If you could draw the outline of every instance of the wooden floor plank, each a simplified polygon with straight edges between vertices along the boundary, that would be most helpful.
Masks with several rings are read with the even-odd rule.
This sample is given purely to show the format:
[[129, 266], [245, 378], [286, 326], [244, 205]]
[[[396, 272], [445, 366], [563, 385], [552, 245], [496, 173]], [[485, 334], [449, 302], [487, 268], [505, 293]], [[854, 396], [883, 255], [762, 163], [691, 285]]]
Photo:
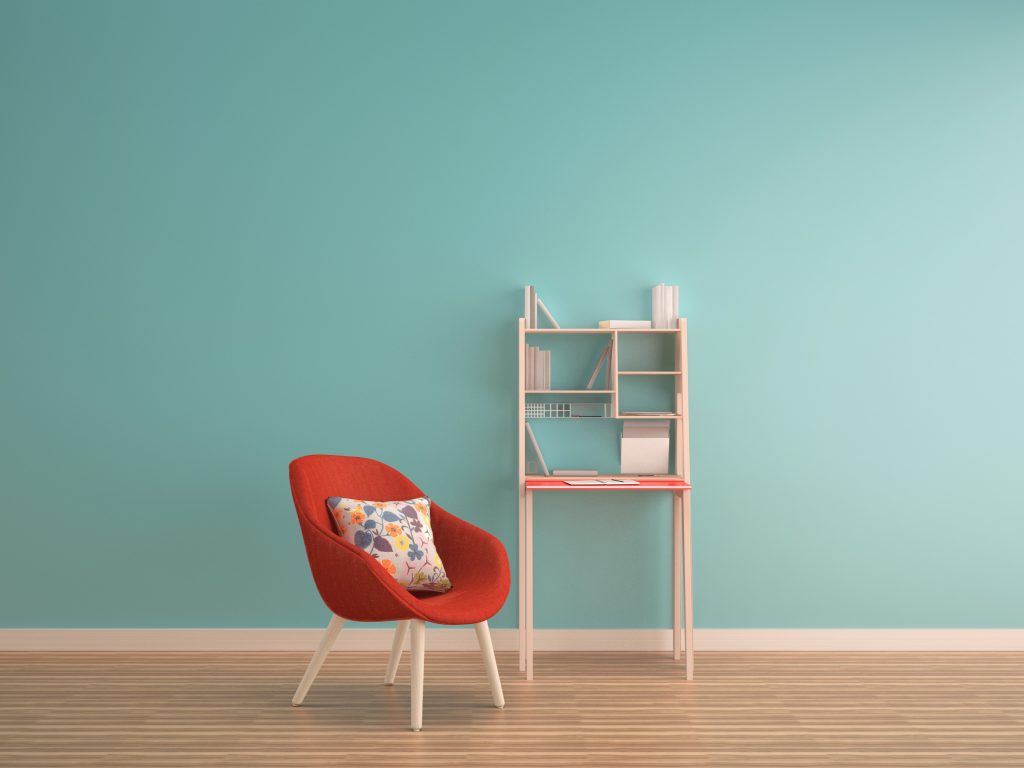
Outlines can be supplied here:
[[660, 653], [537, 653], [535, 682], [524, 681], [514, 654], [498, 653], [507, 706], [494, 710], [478, 654], [428, 652], [423, 733], [409, 732], [408, 659], [404, 659], [395, 688], [381, 685], [386, 653], [337, 652], [329, 658], [301, 709], [289, 703], [309, 656], [295, 653], [0, 653], [0, 765], [9, 766], [379, 766], [397, 753], [415, 766], [585, 766], [619, 768], [630, 766], [887, 766], [1024, 766], [1024, 653], [700, 653], [697, 679], [686, 684], [681, 664]]

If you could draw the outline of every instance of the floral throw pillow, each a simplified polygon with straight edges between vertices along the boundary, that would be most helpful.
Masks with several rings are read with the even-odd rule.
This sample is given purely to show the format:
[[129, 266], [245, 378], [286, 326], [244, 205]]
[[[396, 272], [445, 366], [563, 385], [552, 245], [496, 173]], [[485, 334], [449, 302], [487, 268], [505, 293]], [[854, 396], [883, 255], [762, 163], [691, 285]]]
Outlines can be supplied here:
[[434, 544], [430, 518], [430, 500], [424, 497], [403, 501], [370, 501], [330, 496], [326, 501], [339, 533], [344, 539], [367, 552], [403, 586], [412, 591], [446, 592], [452, 588]]

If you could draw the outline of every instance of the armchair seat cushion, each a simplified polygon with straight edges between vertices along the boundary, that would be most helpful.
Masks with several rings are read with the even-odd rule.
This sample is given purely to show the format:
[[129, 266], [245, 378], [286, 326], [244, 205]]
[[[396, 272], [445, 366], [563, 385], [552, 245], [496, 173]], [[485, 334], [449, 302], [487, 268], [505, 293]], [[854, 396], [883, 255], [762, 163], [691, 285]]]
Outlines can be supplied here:
[[418, 615], [425, 620], [433, 623], [451, 625], [474, 624], [484, 620], [484, 616], [491, 618], [504, 602], [508, 592], [509, 587], [496, 580], [475, 579], [464, 583], [460, 581], [455, 583], [450, 591], [443, 593], [428, 593], [412, 594], [417, 603]]

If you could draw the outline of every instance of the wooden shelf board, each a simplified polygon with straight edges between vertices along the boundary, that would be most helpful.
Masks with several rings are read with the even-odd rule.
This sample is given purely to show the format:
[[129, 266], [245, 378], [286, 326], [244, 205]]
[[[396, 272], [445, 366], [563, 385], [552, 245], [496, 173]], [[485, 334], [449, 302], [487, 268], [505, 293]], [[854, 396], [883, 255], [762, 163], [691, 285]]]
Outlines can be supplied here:
[[680, 331], [676, 328], [566, 328], [561, 328], [557, 329], [551, 328], [530, 328], [524, 329], [526, 334], [598, 334], [621, 333], [677, 333]]
[[680, 414], [648, 414], [626, 413], [620, 413], [617, 418], [626, 420], [635, 419], [649, 419], [672, 420], [682, 418]]
[[581, 389], [543, 390], [535, 390], [529, 389], [524, 391], [527, 394], [611, 394], [614, 390]]
[[594, 416], [590, 417], [576, 416], [526, 416], [525, 418], [529, 420], [541, 419], [546, 420], [571, 421], [590, 421], [614, 419], [616, 417], [610, 416]]
[[620, 371], [617, 373], [620, 375], [681, 375], [682, 371]]
[[551, 328], [528, 328], [524, 330], [526, 334], [607, 334], [616, 329], [591, 328], [561, 328], [557, 329]]

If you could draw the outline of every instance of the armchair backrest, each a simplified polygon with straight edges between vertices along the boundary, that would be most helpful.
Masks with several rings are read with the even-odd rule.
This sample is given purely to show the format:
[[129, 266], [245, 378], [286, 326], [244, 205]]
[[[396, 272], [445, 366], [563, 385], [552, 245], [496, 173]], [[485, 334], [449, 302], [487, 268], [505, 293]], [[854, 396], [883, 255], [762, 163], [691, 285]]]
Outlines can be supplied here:
[[297, 512], [308, 522], [325, 531], [332, 532], [333, 528], [326, 505], [326, 498], [333, 496], [374, 500], [397, 500], [413, 498], [424, 495], [414, 483], [394, 468], [373, 459], [359, 457], [327, 455], [309, 455], [293, 460], [289, 467], [290, 483]]
[[414, 601], [402, 587], [364, 551], [335, 535], [325, 500], [332, 496], [377, 500], [394, 500], [414, 498], [423, 495], [418, 487], [398, 471], [380, 462], [368, 458], [326, 455], [309, 455], [292, 461], [289, 468], [291, 489], [313, 578], [321, 597], [334, 614], [351, 620], [376, 621], [406, 618], [417, 614], [409, 605]]

